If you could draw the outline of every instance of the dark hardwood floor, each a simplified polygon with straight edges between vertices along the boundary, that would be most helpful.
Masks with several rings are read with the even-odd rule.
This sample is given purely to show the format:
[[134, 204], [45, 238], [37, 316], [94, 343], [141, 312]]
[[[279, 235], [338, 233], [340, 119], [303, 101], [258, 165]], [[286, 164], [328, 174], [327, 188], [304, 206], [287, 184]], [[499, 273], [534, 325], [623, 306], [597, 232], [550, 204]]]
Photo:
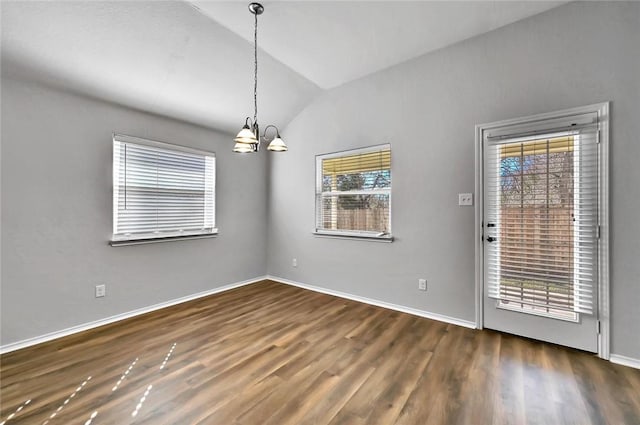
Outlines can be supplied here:
[[255, 425], [314, 424], [416, 424], [640, 424], [640, 371], [606, 362], [586, 353], [490, 331], [477, 331], [265, 281], [1, 356], [1, 424], [118, 424], [230, 424]]

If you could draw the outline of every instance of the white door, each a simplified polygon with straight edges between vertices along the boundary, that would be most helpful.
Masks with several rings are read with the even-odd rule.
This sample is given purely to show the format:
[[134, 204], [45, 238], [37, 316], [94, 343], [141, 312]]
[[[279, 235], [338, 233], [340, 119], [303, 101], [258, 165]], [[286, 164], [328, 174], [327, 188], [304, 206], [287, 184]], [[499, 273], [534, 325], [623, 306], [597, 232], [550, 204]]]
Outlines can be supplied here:
[[483, 297], [484, 327], [593, 352], [599, 352], [599, 289], [601, 185], [599, 155], [600, 148], [599, 129], [602, 116], [597, 110], [591, 113], [561, 113], [544, 118], [524, 119], [482, 130], [483, 176]]

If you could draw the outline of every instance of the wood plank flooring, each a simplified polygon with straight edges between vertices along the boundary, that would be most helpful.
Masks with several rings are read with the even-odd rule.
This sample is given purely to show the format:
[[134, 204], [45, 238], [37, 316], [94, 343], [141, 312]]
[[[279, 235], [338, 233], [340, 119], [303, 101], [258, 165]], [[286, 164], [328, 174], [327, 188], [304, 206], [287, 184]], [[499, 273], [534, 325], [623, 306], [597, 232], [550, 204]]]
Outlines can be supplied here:
[[1, 356], [1, 395], [0, 424], [86, 424], [193, 424], [250, 425], [351, 424], [355, 425], [432, 424], [640, 424], [640, 371], [606, 362], [586, 353], [490, 331], [471, 330], [272, 282], [265, 281]]

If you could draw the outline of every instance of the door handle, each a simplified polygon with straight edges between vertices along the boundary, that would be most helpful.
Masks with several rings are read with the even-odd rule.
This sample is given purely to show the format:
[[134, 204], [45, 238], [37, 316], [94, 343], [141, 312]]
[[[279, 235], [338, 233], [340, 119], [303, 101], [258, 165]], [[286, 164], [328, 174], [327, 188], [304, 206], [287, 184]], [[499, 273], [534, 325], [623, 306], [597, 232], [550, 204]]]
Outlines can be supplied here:
[[491, 243], [492, 242], [496, 241], [497, 239], [497, 238], [490, 236], [488, 236], [487, 239], [487, 241]]

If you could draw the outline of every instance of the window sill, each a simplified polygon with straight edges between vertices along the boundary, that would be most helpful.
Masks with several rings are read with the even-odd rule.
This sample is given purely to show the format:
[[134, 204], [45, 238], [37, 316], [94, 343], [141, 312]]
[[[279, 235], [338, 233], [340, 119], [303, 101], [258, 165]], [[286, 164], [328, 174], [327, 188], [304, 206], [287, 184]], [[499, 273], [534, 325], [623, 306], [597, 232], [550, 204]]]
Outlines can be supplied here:
[[109, 245], [113, 247], [135, 245], [158, 243], [197, 239], [214, 238], [218, 236], [218, 232], [214, 233], [197, 235], [173, 236], [155, 238], [141, 239], [119, 240], [113, 240], [109, 242]]
[[390, 243], [394, 241], [393, 235], [387, 235], [381, 236], [350, 233], [335, 232], [317, 231], [312, 232], [314, 236], [324, 238], [338, 239], [355, 240], [377, 242]]

